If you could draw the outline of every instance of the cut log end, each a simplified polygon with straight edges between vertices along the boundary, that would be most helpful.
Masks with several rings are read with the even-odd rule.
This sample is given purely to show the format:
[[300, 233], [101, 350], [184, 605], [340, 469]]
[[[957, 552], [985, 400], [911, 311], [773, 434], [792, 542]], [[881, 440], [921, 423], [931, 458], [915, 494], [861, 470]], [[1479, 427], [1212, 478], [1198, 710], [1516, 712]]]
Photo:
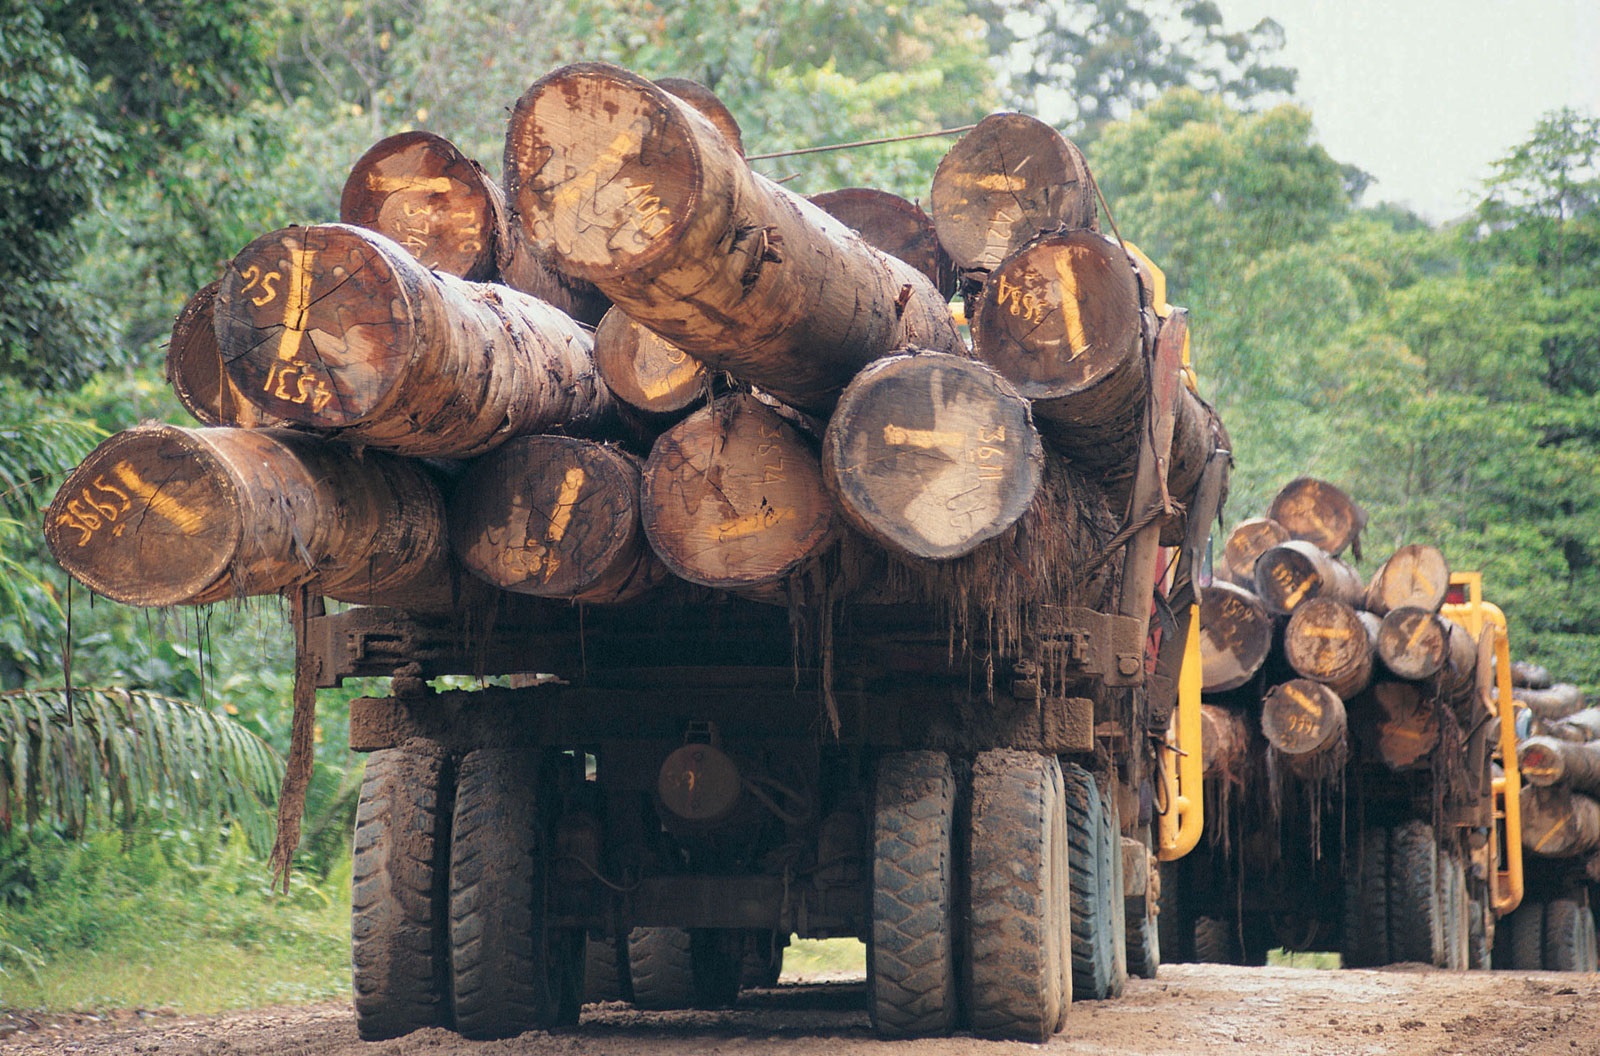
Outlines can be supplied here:
[[722, 398], [677, 425], [657, 439], [645, 469], [644, 523], [651, 545], [667, 567], [686, 581], [732, 590], [776, 581], [817, 553], [832, 535], [833, 509], [825, 491], [817, 458], [795, 426], [752, 396], [739, 395]]
[[410, 131], [383, 139], [368, 150], [354, 165], [341, 194], [340, 217], [343, 222], [378, 231], [403, 247], [425, 267], [476, 281], [486, 281], [496, 274], [495, 205], [483, 171], [446, 139], [425, 131]]
[[1268, 517], [1279, 522], [1294, 539], [1307, 541], [1333, 556], [1337, 556], [1357, 541], [1367, 521], [1366, 511], [1358, 505], [1344, 492], [1330, 483], [1313, 478], [1303, 477], [1290, 482], [1275, 497], [1269, 509]]
[[1302, 676], [1328, 685], [1343, 699], [1347, 700], [1366, 687], [1372, 675], [1374, 643], [1369, 636], [1368, 628], [1354, 608], [1336, 600], [1318, 597], [1297, 605], [1284, 631], [1284, 655], [1295, 671]]
[[1346, 712], [1342, 701], [1329, 687], [1307, 679], [1295, 679], [1272, 688], [1263, 700], [1262, 729], [1270, 745], [1285, 756], [1308, 757], [1324, 753], [1342, 741], [1346, 726]]
[[1039, 487], [1044, 455], [1026, 403], [997, 373], [974, 361], [942, 353], [890, 357], [871, 364], [846, 389], [825, 433], [823, 458], [827, 485], [851, 523], [889, 548], [920, 558], [946, 559], [962, 556], [1009, 528], [1028, 509]]
[[1435, 612], [1443, 605], [1449, 586], [1449, 568], [1441, 551], [1431, 546], [1412, 544], [1399, 548], [1371, 578], [1365, 598], [1365, 608], [1381, 617], [1395, 608], [1413, 607]]
[[684, 410], [705, 395], [708, 373], [707, 366], [613, 308], [602, 320], [595, 334], [595, 359], [602, 378], [615, 396], [628, 405], [651, 414], [671, 414]]
[[1524, 780], [1535, 786], [1549, 786], [1561, 783], [1564, 777], [1563, 755], [1560, 744], [1552, 739], [1535, 737], [1523, 741], [1518, 747], [1518, 764]]
[[1416, 685], [1400, 682], [1382, 682], [1373, 687], [1373, 696], [1379, 707], [1377, 747], [1380, 758], [1389, 769], [1399, 771], [1415, 768], [1429, 757], [1438, 743], [1440, 735], [1438, 716], [1432, 703], [1424, 698]]
[[1247, 584], [1253, 584], [1256, 563], [1261, 554], [1291, 540], [1288, 531], [1277, 522], [1268, 518], [1252, 518], [1240, 522], [1229, 534], [1224, 545], [1224, 558], [1232, 574]]
[[567, 272], [592, 279], [638, 267], [671, 245], [680, 222], [690, 213], [701, 183], [701, 160], [689, 122], [706, 120], [688, 104], [637, 75], [605, 64], [584, 63], [561, 68], [535, 82], [515, 105], [510, 122], [505, 159], [508, 198], [535, 242], [551, 245]]
[[1270, 651], [1273, 640], [1273, 619], [1254, 593], [1229, 583], [1213, 582], [1201, 595], [1200, 622], [1200, 646], [1203, 690], [1209, 693], [1222, 692], [1238, 688], [1250, 680], [1261, 667]]
[[171, 426], [140, 426], [115, 435], [96, 448], [65, 481], [45, 514], [45, 538], [60, 566], [92, 590], [120, 603], [144, 606], [181, 604], [203, 593], [224, 576], [237, 551], [241, 532], [239, 495], [209, 447], [191, 431]]
[[917, 204], [892, 193], [872, 188], [846, 188], [812, 196], [809, 200], [859, 234], [870, 245], [919, 269], [945, 297], [953, 296], [957, 287], [957, 276], [952, 262], [939, 242], [931, 220]]
[[1015, 113], [991, 114], [955, 144], [937, 168], [931, 191], [931, 206], [940, 241], [961, 270], [993, 271], [1002, 260], [1041, 233], [1061, 229], [1094, 228], [1097, 222], [1096, 202], [1088, 167], [1080, 150], [1053, 128], [1034, 118]]
[[[979, 299], [973, 325], [976, 353], [1032, 399], [1052, 400], [1084, 392], [1107, 378], [1133, 372], [1142, 380], [1141, 329], [1138, 283], [1127, 255], [1116, 244], [1092, 232], [1075, 232], [1041, 239], [1010, 257], [990, 276]], [[1087, 421], [1086, 408], [1073, 405], [1072, 418]], [[1106, 408], [1109, 415], [1120, 414], [1121, 407]]]
[[413, 342], [412, 307], [404, 277], [406, 267], [424, 271], [400, 250], [388, 251], [369, 233], [342, 224], [280, 230], [253, 241], [230, 264], [217, 294], [216, 333], [225, 364], [236, 385], [267, 412], [298, 424], [328, 428], [350, 425], [380, 405], [409, 359]]
[[1361, 596], [1362, 584], [1354, 569], [1310, 544], [1299, 540], [1293, 540], [1264, 552], [1256, 561], [1254, 577], [1258, 594], [1271, 612], [1288, 616], [1302, 603], [1318, 597], [1326, 597], [1352, 604]]
[[205, 286], [188, 301], [176, 319], [168, 347], [166, 366], [167, 379], [178, 400], [197, 421], [210, 426], [265, 427], [282, 423], [264, 412], [242, 394], [224, 368], [214, 329], [214, 304], [220, 279]]
[[1408, 607], [1391, 610], [1383, 619], [1378, 640], [1379, 654], [1385, 666], [1398, 677], [1408, 679], [1427, 679], [1439, 672], [1449, 657], [1449, 629], [1443, 619], [1424, 609]]
[[745, 154], [740, 126], [730, 110], [712, 90], [699, 82], [684, 78], [668, 77], [655, 80], [656, 85], [689, 104], [716, 127], [741, 156]]

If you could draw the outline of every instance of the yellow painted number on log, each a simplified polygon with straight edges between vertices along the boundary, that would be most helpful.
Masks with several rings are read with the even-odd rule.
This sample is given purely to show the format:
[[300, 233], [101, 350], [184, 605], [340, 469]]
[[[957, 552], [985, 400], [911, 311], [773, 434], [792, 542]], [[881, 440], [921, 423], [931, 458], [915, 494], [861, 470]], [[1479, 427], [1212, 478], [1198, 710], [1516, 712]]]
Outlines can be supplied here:
[[[1025, 322], [1043, 323], [1045, 315], [1045, 303], [1034, 293], [1028, 290], [1022, 285], [1010, 282], [1003, 273], [998, 280], [998, 300], [1002, 308], [1006, 308], [1011, 316], [1020, 316]], [[1076, 302], [1074, 298], [1070, 320], [1076, 320]], [[1074, 351], [1081, 350], [1081, 346], [1074, 344]]]
[[241, 296], [258, 287], [260, 292], [249, 299], [254, 306], [261, 307], [271, 302], [277, 295], [276, 283], [281, 281], [281, 274], [276, 271], [263, 272], [259, 266], [251, 265], [242, 270], [241, 276], [247, 280], [245, 285], [240, 290]]
[[66, 512], [56, 517], [59, 525], [76, 529], [82, 533], [76, 543], [78, 547], [86, 546], [100, 528], [113, 523], [112, 535], [120, 537], [126, 525], [120, 518], [131, 509], [131, 501], [127, 493], [107, 482], [104, 475], [99, 475], [88, 486], [81, 489], [80, 495], [67, 503]]
[[546, 534], [546, 549], [547, 557], [544, 567], [544, 579], [547, 583], [561, 564], [555, 548], [565, 536], [573, 517], [576, 504], [587, 476], [581, 467], [573, 467], [566, 470]]
[[283, 326], [277, 348], [277, 361], [271, 368], [262, 389], [274, 398], [298, 405], [310, 403], [314, 411], [319, 412], [332, 400], [334, 393], [324, 380], [307, 371], [309, 364], [298, 356], [306, 330], [307, 315], [311, 300], [312, 274], [309, 269], [317, 251], [303, 248], [290, 247], [290, 271], [283, 314]]
[[1079, 299], [1080, 295], [1071, 253], [1067, 252], [1056, 255], [1055, 260], [1057, 276], [1061, 289], [1060, 306], [1063, 316], [1069, 344], [1073, 358], [1087, 350], [1089, 343], [1083, 324]]
[[710, 533], [717, 542], [726, 542], [758, 534], [794, 516], [795, 511], [791, 508], [775, 507], [763, 504], [761, 508], [751, 513], [712, 526]]

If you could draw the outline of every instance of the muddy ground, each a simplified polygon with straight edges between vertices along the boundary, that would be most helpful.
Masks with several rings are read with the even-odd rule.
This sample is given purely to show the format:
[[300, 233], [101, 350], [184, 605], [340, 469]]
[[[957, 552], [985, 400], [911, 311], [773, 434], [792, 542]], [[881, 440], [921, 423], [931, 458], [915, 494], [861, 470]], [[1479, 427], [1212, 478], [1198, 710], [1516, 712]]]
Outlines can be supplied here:
[[[1181, 965], [1164, 967], [1156, 981], [1131, 981], [1124, 999], [1074, 1005], [1069, 1027], [1045, 1048], [1054, 1054], [1224, 1056], [1390, 1054], [1397, 1056], [1600, 1056], [1600, 975], [1511, 972], [1451, 973], [1401, 967], [1375, 971]], [[0, 1052], [11, 1054], [73, 1053], [85, 1056], [410, 1056], [508, 1056], [512, 1054], [594, 1054], [598, 1056], [689, 1056], [756, 1053], [804, 1056], [1003, 1054], [1038, 1050], [1038, 1046], [980, 1041], [967, 1036], [911, 1043], [878, 1042], [870, 1035], [860, 982], [823, 982], [748, 993], [737, 1009], [721, 1012], [639, 1013], [621, 1005], [587, 1006], [577, 1029], [476, 1044], [442, 1030], [423, 1031], [394, 1042], [360, 1043], [349, 1008], [340, 1004], [272, 1008], [209, 1018], [125, 1015], [121, 1020], [29, 1022], [13, 1013], [1, 1025]]]

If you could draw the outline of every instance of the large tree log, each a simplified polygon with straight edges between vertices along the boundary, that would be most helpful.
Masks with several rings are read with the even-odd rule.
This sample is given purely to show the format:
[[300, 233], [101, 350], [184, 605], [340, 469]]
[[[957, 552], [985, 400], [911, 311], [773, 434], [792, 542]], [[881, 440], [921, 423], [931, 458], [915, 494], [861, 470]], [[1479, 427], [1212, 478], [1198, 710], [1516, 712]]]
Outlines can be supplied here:
[[1006, 258], [1039, 235], [1061, 229], [1094, 229], [1098, 219], [1092, 178], [1082, 152], [1056, 130], [1034, 118], [1018, 113], [990, 114], [953, 146], [936, 170], [929, 199], [939, 240], [961, 271], [991, 272]]
[[279, 420], [267, 414], [242, 395], [224, 368], [214, 329], [214, 301], [220, 284], [219, 280], [206, 285], [187, 302], [175, 321], [166, 356], [166, 378], [178, 400], [195, 419], [206, 425], [254, 428], [283, 424]]
[[1568, 858], [1591, 854], [1600, 849], [1600, 803], [1565, 786], [1541, 787], [1526, 783], [1522, 788], [1520, 798], [1523, 846], [1529, 853], [1548, 858]]
[[885, 358], [866, 367], [844, 391], [823, 436], [822, 463], [826, 486], [851, 525], [890, 549], [918, 558], [945, 559], [962, 556], [1012, 526], [1031, 505], [1040, 484], [1044, 453], [1027, 404], [1003, 378], [979, 362], [942, 353], [926, 353]]
[[1323, 768], [1342, 765], [1349, 752], [1346, 737], [1347, 719], [1343, 703], [1334, 691], [1321, 683], [1305, 679], [1294, 679], [1270, 689], [1262, 703], [1262, 730], [1269, 744], [1303, 777]]
[[704, 364], [632, 320], [619, 309], [613, 308], [602, 320], [594, 335], [594, 356], [601, 377], [613, 395], [629, 406], [653, 416], [675, 415], [708, 395], [710, 373]]
[[670, 570], [692, 583], [727, 589], [752, 588], [775, 582], [821, 551], [833, 532], [833, 507], [826, 494], [816, 454], [794, 425], [751, 395], [737, 394], [718, 399], [657, 438], [644, 471], [643, 520], [651, 546]]
[[1267, 516], [1283, 525], [1293, 538], [1310, 542], [1333, 556], [1338, 556], [1348, 547], [1355, 546], [1355, 556], [1360, 558], [1359, 535], [1367, 521], [1367, 512], [1333, 484], [1305, 476], [1290, 482], [1275, 496]]
[[1400, 548], [1386, 560], [1369, 581], [1365, 598], [1365, 609], [1381, 617], [1396, 608], [1413, 607], [1436, 613], [1443, 604], [1449, 587], [1449, 568], [1441, 552], [1435, 547], [1411, 543]]
[[1517, 688], [1548, 689], [1552, 684], [1552, 679], [1548, 670], [1544, 666], [1522, 661], [1514, 661], [1511, 665], [1512, 684]]
[[1271, 612], [1280, 615], [1289, 615], [1301, 604], [1318, 596], [1352, 605], [1359, 603], [1363, 589], [1361, 578], [1354, 568], [1305, 541], [1293, 540], [1265, 551], [1256, 561], [1254, 573], [1256, 592]]
[[554, 71], [533, 84], [514, 107], [506, 148], [507, 183], [513, 209], [535, 241], [550, 247], [563, 271], [592, 280], [633, 318], [691, 355], [760, 387], [785, 402], [808, 411], [827, 410], [853, 375], [867, 363], [905, 345], [957, 353], [963, 347], [945, 298], [914, 268], [874, 249], [825, 212], [752, 173], [733, 147], [696, 110], [641, 78], [604, 64], [578, 64]]
[[930, 218], [916, 203], [886, 191], [858, 187], [837, 190], [811, 196], [810, 201], [859, 234], [868, 244], [916, 268], [947, 298], [956, 292], [957, 280], [954, 264], [939, 242]]
[[1202, 664], [1202, 690], [1207, 693], [1223, 692], [1243, 686], [1259, 671], [1271, 650], [1274, 634], [1274, 620], [1254, 593], [1228, 583], [1215, 582], [1202, 590], [1200, 610], [1200, 652]]
[[1447, 695], [1452, 701], [1461, 688], [1460, 683], [1464, 678], [1470, 684], [1476, 678], [1477, 648], [1469, 633], [1452, 621], [1421, 608], [1402, 607], [1391, 610], [1383, 619], [1378, 640], [1379, 656], [1390, 672], [1402, 679], [1417, 680], [1430, 678], [1443, 672], [1449, 691]]
[[1563, 719], [1585, 708], [1586, 698], [1582, 691], [1575, 685], [1568, 683], [1557, 683], [1544, 690], [1526, 689], [1516, 689], [1513, 694], [1515, 700], [1522, 703], [1538, 718], [1549, 720]]
[[690, 105], [714, 126], [742, 157], [746, 154], [742, 139], [742, 130], [732, 112], [710, 88], [696, 81], [684, 78], [669, 77], [656, 79], [655, 84]]
[[1248, 757], [1249, 731], [1241, 715], [1224, 707], [1211, 704], [1201, 704], [1201, 746], [1203, 777], [1239, 780]]
[[1432, 701], [1424, 696], [1415, 684], [1403, 682], [1380, 682], [1373, 687], [1373, 696], [1379, 708], [1376, 745], [1379, 756], [1390, 770], [1399, 771], [1413, 769], [1425, 762], [1439, 742], [1440, 730], [1437, 712]]
[[1034, 401], [1035, 411], [1071, 453], [1101, 465], [1125, 464], [1134, 454], [1147, 391], [1140, 295], [1136, 272], [1126, 252], [1114, 242], [1087, 230], [1039, 238], [998, 265], [984, 286], [972, 322], [975, 352]]
[[305, 428], [336, 432], [356, 443], [419, 457], [463, 457], [488, 451], [511, 437], [559, 429], [575, 431], [604, 428], [616, 409], [593, 364], [591, 335], [569, 317], [542, 301], [500, 286], [476, 284], [427, 270], [387, 237], [346, 224], [280, 230], [256, 240], [229, 264], [216, 303], [217, 337], [230, 377], [261, 408]]
[[146, 606], [207, 603], [237, 597], [277, 593], [303, 585], [340, 600], [436, 610], [450, 606], [453, 587], [442, 500], [436, 487], [420, 466], [372, 452], [358, 457], [346, 447], [285, 430], [196, 429], [149, 424], [125, 431], [103, 442], [69, 477], [46, 512], [45, 537], [63, 568], [98, 593], [124, 603]]
[[1526, 781], [1538, 786], [1567, 785], [1577, 791], [1592, 795], [1600, 794], [1600, 744], [1589, 742], [1569, 742], [1550, 737], [1535, 736], [1522, 741], [1518, 747], [1518, 762]]
[[1347, 604], [1325, 597], [1315, 597], [1296, 606], [1284, 632], [1283, 644], [1285, 657], [1300, 676], [1328, 685], [1343, 700], [1348, 700], [1367, 687], [1373, 675], [1373, 660], [1380, 622], [1369, 613], [1359, 611]]
[[1573, 742], [1600, 741], [1600, 708], [1589, 707], [1560, 719], [1538, 719], [1532, 723], [1533, 734]]
[[409, 131], [382, 139], [358, 159], [343, 188], [340, 204], [340, 221], [379, 232], [403, 247], [427, 268], [477, 282], [498, 281], [540, 299], [593, 326], [608, 308], [608, 302], [591, 283], [563, 276], [552, 267], [547, 254], [527, 240], [520, 229], [509, 224], [503, 192], [477, 162], [466, 157], [450, 141], [427, 131]]
[[1290, 540], [1289, 532], [1275, 521], [1268, 518], [1250, 518], [1238, 523], [1228, 536], [1223, 546], [1223, 556], [1232, 582], [1253, 592], [1256, 562], [1263, 553]]
[[[1217, 452], [1226, 452], [1231, 464], [1232, 444], [1221, 418], [1211, 406], [1184, 386], [1179, 392], [1175, 407], [1175, 421], [1167, 475], [1167, 489], [1169, 496], [1181, 505], [1181, 510], [1164, 521], [1160, 541], [1163, 546], [1181, 546], [1186, 536], [1188, 511], [1206, 465]], [[1225, 478], [1218, 506], [1219, 511], [1226, 502], [1229, 484]], [[1180, 324], [1186, 328], [1188, 322], [1184, 317]], [[1170, 318], [1164, 326], [1173, 324]]]
[[619, 602], [636, 598], [666, 578], [645, 538], [640, 515], [640, 460], [609, 446], [577, 438], [538, 436], [515, 439], [474, 463], [456, 486], [450, 508], [451, 539], [455, 552], [469, 570], [494, 585], [515, 592], [593, 602]]

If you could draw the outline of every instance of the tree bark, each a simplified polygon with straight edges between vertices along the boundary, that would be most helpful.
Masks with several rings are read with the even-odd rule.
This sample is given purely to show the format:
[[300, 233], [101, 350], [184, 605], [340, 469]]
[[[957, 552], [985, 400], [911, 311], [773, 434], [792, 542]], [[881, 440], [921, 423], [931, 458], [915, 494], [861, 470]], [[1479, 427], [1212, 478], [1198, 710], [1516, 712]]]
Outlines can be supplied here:
[[1436, 613], [1443, 604], [1448, 591], [1450, 570], [1441, 552], [1433, 546], [1411, 544], [1400, 548], [1375, 572], [1368, 585], [1365, 600], [1366, 609], [1380, 617], [1397, 608], [1412, 607]]
[[946, 301], [919, 271], [872, 248], [828, 214], [755, 174], [709, 122], [685, 103], [629, 72], [601, 64], [578, 64], [554, 71], [537, 81], [515, 105], [506, 146], [507, 185], [514, 211], [534, 241], [550, 248], [563, 272], [591, 279], [633, 318], [715, 369], [725, 370], [803, 411], [826, 411], [861, 366], [906, 345], [958, 353], [963, 347]]
[[1453, 700], [1463, 677], [1470, 683], [1476, 678], [1476, 647], [1468, 633], [1452, 621], [1421, 608], [1402, 607], [1391, 610], [1383, 619], [1378, 640], [1379, 656], [1388, 670], [1402, 679], [1417, 680], [1430, 678], [1445, 671], [1446, 695]]
[[1341, 755], [1347, 752], [1345, 735], [1347, 722], [1344, 704], [1333, 690], [1321, 683], [1305, 679], [1294, 679], [1270, 689], [1262, 703], [1262, 730], [1270, 745], [1300, 773], [1305, 773], [1308, 765], [1315, 759], [1328, 758], [1342, 763]]
[[1202, 688], [1205, 693], [1225, 692], [1243, 686], [1259, 671], [1271, 650], [1274, 636], [1274, 621], [1258, 597], [1252, 592], [1228, 583], [1214, 582], [1201, 592], [1200, 625], [1200, 652], [1202, 664]]
[[714, 126], [742, 157], [746, 154], [742, 139], [742, 130], [733, 114], [713, 91], [701, 83], [686, 78], [669, 77], [657, 79], [654, 84], [687, 103], [702, 115]]
[[1564, 719], [1585, 708], [1586, 700], [1582, 691], [1575, 685], [1568, 683], [1557, 683], [1544, 690], [1519, 689], [1514, 692], [1514, 699], [1524, 704], [1539, 718], [1549, 720]]
[[824, 488], [821, 469], [812, 448], [794, 425], [750, 395], [724, 396], [661, 435], [655, 443], [644, 472], [643, 521], [651, 546], [672, 572], [691, 582], [724, 589], [750, 588], [775, 582], [821, 551], [833, 533], [833, 508]]
[[1287, 529], [1269, 518], [1250, 518], [1238, 523], [1226, 539], [1223, 550], [1224, 559], [1235, 583], [1253, 591], [1256, 562], [1263, 553], [1291, 540]]
[[277, 593], [303, 585], [338, 600], [432, 610], [450, 607], [454, 588], [441, 496], [420, 466], [372, 452], [360, 457], [344, 446], [285, 430], [197, 429], [150, 424], [121, 432], [100, 445], [68, 478], [46, 513], [46, 538], [60, 565], [93, 590], [123, 603], [146, 606], [207, 603], [237, 597]]
[[1393, 772], [1413, 769], [1425, 762], [1438, 744], [1440, 733], [1437, 713], [1432, 701], [1424, 697], [1416, 685], [1403, 682], [1381, 682], [1373, 687], [1373, 696], [1379, 708], [1377, 731], [1377, 751], [1384, 764]]
[[1350, 605], [1325, 597], [1316, 597], [1296, 606], [1285, 629], [1283, 641], [1285, 657], [1301, 677], [1324, 683], [1343, 700], [1348, 700], [1366, 688], [1372, 678], [1374, 653], [1380, 623], [1369, 613], [1359, 612]]
[[1248, 757], [1249, 733], [1242, 716], [1219, 705], [1203, 704], [1201, 708], [1202, 756], [1203, 773], [1206, 778], [1220, 778], [1237, 780], [1241, 775]]
[[547, 256], [509, 225], [503, 191], [478, 164], [441, 136], [425, 131], [409, 131], [382, 139], [358, 159], [343, 188], [340, 204], [340, 221], [379, 232], [404, 248], [425, 267], [476, 282], [498, 281], [540, 299], [589, 324], [598, 323], [609, 303], [589, 282], [564, 277], [552, 268]]
[[1533, 730], [1536, 735], [1552, 737], [1562, 741], [1577, 742], [1600, 741], [1600, 709], [1591, 707], [1572, 713], [1564, 718], [1551, 720], [1539, 719], [1533, 723]]
[[1268, 550], [1257, 559], [1254, 574], [1258, 595], [1270, 611], [1279, 615], [1289, 615], [1301, 604], [1314, 598], [1327, 598], [1350, 605], [1358, 604], [1364, 585], [1355, 569], [1306, 541], [1292, 540]]
[[517, 438], [475, 462], [457, 484], [450, 508], [451, 540], [456, 554], [468, 569], [491, 584], [513, 592], [590, 602], [611, 603], [635, 599], [662, 581], [666, 575], [645, 540], [640, 513], [640, 461], [616, 448], [585, 440], [553, 436]]
[[[1167, 489], [1169, 496], [1182, 506], [1182, 510], [1168, 518], [1163, 524], [1160, 541], [1163, 546], [1179, 546], [1185, 541], [1189, 508], [1206, 465], [1216, 452], [1227, 451], [1231, 460], [1231, 441], [1219, 415], [1211, 406], [1184, 386], [1179, 392], [1175, 407], [1174, 431], [1168, 466]], [[1226, 502], [1228, 484], [1225, 479], [1218, 509]]]
[[1521, 661], [1514, 661], [1511, 665], [1512, 684], [1517, 688], [1547, 689], [1551, 687], [1552, 681], [1549, 671], [1544, 666]]
[[198, 421], [207, 426], [266, 427], [283, 423], [267, 414], [243, 396], [225, 370], [217, 342], [214, 326], [214, 302], [220, 283], [219, 279], [203, 287], [186, 304], [176, 319], [168, 347], [166, 362], [167, 381], [181, 404]]
[[956, 292], [957, 278], [953, 262], [940, 244], [930, 218], [917, 204], [892, 193], [871, 188], [857, 187], [827, 192], [809, 197], [811, 202], [857, 233], [870, 245], [912, 266], [925, 275], [946, 299]]
[[1073, 455], [1092, 459], [1097, 466], [1127, 463], [1135, 454], [1147, 389], [1139, 285], [1129, 257], [1120, 246], [1092, 231], [1077, 231], [1038, 239], [1002, 262], [990, 276], [978, 300], [972, 326], [976, 354], [1014, 384], [1022, 395], [1034, 401], [1035, 414], [1049, 423], [1049, 435]]
[[1290, 482], [1275, 497], [1269, 509], [1268, 517], [1281, 523], [1293, 539], [1309, 541], [1335, 558], [1350, 546], [1355, 546], [1355, 556], [1360, 559], [1359, 536], [1367, 521], [1367, 512], [1333, 484], [1303, 476]]
[[594, 356], [601, 378], [615, 397], [635, 409], [657, 417], [676, 415], [707, 395], [711, 375], [705, 365], [631, 319], [620, 310], [613, 308], [602, 320], [594, 335]]
[[1592, 742], [1568, 742], [1551, 737], [1535, 736], [1522, 741], [1518, 747], [1518, 762], [1526, 782], [1539, 786], [1566, 785], [1577, 791], [1592, 795], [1600, 794], [1600, 745]]
[[1591, 854], [1600, 849], [1600, 803], [1565, 786], [1541, 787], [1529, 784], [1523, 786], [1520, 798], [1523, 846], [1529, 853], [1548, 858], [1568, 858]]
[[1003, 260], [1042, 233], [1066, 229], [1096, 229], [1098, 216], [1092, 177], [1081, 150], [1047, 124], [1021, 113], [990, 114], [954, 145], [936, 169], [930, 195], [931, 210], [940, 241], [961, 271], [993, 272]]
[[389, 238], [349, 225], [321, 225], [277, 231], [255, 241], [230, 263], [216, 301], [217, 334], [224, 361], [235, 384], [263, 409], [305, 428], [338, 433], [352, 442], [418, 457], [466, 457], [484, 452], [513, 437], [559, 428], [575, 432], [604, 429], [614, 420], [615, 404], [594, 369], [591, 335], [567, 316], [540, 300], [499, 286], [476, 284], [425, 269]]
[[844, 391], [824, 434], [822, 462], [825, 485], [849, 523], [887, 548], [918, 558], [945, 559], [962, 556], [1014, 525], [1034, 500], [1040, 484], [1044, 454], [1026, 402], [995, 372], [975, 361], [938, 352], [883, 358], [864, 369]]

